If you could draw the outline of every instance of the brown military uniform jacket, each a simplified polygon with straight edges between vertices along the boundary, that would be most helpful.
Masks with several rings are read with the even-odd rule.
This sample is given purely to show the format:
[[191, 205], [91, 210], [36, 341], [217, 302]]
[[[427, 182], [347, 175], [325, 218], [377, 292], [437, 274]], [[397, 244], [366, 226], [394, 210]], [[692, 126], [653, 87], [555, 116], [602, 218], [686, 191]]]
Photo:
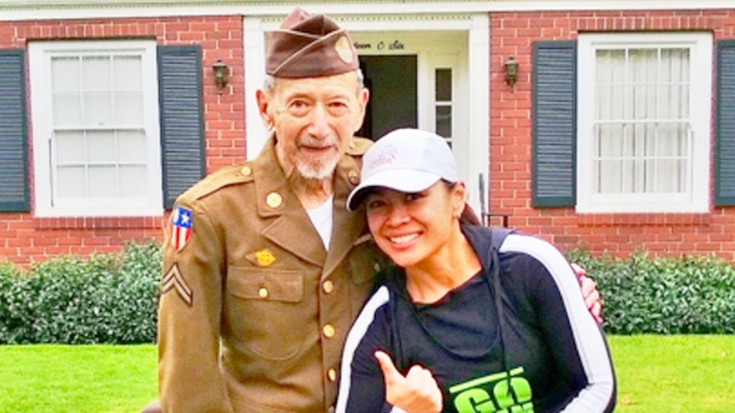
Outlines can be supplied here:
[[226, 168], [204, 179], [180, 197], [174, 212], [180, 207], [191, 213], [191, 238], [174, 246], [169, 224], [165, 242], [164, 273], [159, 313], [159, 392], [164, 412], [205, 412], [310, 413], [331, 411], [335, 401], [341, 351], [346, 334], [371, 289], [373, 275], [386, 261], [372, 241], [362, 211], [351, 213], [345, 209], [346, 198], [359, 179], [360, 154], [369, 146], [358, 139], [355, 153], [344, 156], [338, 165], [334, 188], [333, 231], [328, 252], [301, 204], [290, 188], [275, 155], [274, 142], [272, 138], [258, 158], [241, 166]]

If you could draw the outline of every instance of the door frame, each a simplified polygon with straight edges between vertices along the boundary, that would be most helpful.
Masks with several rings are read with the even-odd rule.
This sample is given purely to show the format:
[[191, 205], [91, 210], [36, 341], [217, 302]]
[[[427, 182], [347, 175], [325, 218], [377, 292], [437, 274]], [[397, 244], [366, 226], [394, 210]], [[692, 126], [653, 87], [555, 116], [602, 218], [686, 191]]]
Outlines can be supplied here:
[[[454, 107], [462, 109], [453, 111], [453, 136], [468, 136], [468, 145], [456, 154], [461, 177], [467, 184], [467, 201], [476, 211], [487, 212], [489, 203], [487, 199], [489, 183], [489, 91], [490, 61], [489, 17], [487, 13], [462, 13], [458, 14], [401, 14], [379, 15], [351, 14], [330, 14], [339, 24], [351, 33], [377, 36], [387, 32], [465, 32], [467, 41], [466, 49], [459, 52], [457, 57], [467, 61], [459, 67], [467, 68], [458, 73], [456, 84], [458, 93], [465, 98]], [[255, 98], [255, 91], [263, 85], [267, 33], [277, 28], [285, 16], [244, 16], [244, 41], [245, 93], [247, 158], [254, 158], [260, 151], [267, 138], [267, 131], [261, 122]], [[421, 63], [419, 63], [418, 85], [419, 89], [418, 104], [419, 127], [427, 128], [431, 119], [426, 119], [428, 101], [422, 98], [421, 91], [426, 88], [429, 79], [423, 78]], [[484, 182], [484, 191], [480, 191], [480, 182]]]

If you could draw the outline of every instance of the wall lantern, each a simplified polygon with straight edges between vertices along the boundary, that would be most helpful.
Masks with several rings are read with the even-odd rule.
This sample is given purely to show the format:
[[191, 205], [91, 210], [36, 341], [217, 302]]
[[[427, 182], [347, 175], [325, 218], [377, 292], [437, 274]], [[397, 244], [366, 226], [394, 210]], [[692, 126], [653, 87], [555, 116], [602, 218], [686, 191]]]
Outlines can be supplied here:
[[504, 62], [505, 80], [506, 84], [511, 87], [511, 90], [514, 90], [514, 87], [518, 79], [518, 63], [512, 55]]
[[223, 89], [227, 86], [229, 78], [229, 67], [225, 63], [218, 59], [212, 66], [214, 73], [215, 83], [220, 94], [222, 93]]

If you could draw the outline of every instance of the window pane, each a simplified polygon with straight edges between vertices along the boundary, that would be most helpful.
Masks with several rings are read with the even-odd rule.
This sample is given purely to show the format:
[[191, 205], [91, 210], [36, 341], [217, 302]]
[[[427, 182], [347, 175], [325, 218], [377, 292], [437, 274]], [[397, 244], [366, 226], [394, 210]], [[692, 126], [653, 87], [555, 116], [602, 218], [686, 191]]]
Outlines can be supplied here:
[[441, 102], [448, 102], [452, 100], [452, 73], [451, 69], [435, 69], [435, 91], [436, 101]]
[[624, 126], [621, 124], [602, 124], [597, 129], [597, 137], [593, 145], [595, 157], [596, 157], [595, 168], [597, 175], [594, 191], [598, 193], [610, 193], [619, 192], [621, 188], [621, 170], [623, 157], [624, 135]]
[[687, 118], [689, 114], [689, 51], [686, 49], [663, 49], [661, 52], [661, 76], [662, 82], [659, 86], [659, 93], [661, 104], [659, 117], [673, 119], [678, 119]]
[[656, 137], [659, 155], [665, 156], [688, 157], [688, 128], [686, 124], [682, 123], [664, 123], [659, 126]]
[[115, 56], [113, 69], [114, 77], [113, 88], [117, 91], [140, 91], [143, 89], [142, 72], [142, 64], [140, 56]]
[[116, 167], [112, 166], [90, 166], [88, 179], [89, 183], [89, 193], [90, 197], [111, 197], [116, 195]]
[[77, 91], [80, 86], [80, 60], [76, 57], [53, 57], [51, 60], [51, 87], [54, 92], [65, 91]]
[[624, 82], [625, 50], [598, 50], [596, 57], [596, 94], [595, 119], [607, 120], [622, 119], [623, 115], [624, 87], [623, 89]]
[[115, 137], [114, 132], [110, 131], [91, 131], [87, 133], [87, 145], [88, 151], [87, 160], [92, 164], [104, 163], [109, 164], [115, 163], [117, 160]]
[[54, 153], [57, 164], [82, 164], [84, 160], [85, 149], [84, 144], [84, 137], [82, 131], [62, 131], [55, 133], [54, 147], [55, 153]]
[[63, 93], [53, 93], [52, 98], [53, 125], [57, 127], [62, 126], [79, 126], [82, 122], [81, 99], [80, 94], [71, 92], [65, 92]]
[[144, 131], [140, 130], [141, 131], [122, 131], [118, 132], [119, 157], [120, 163], [145, 163], [146, 159], [145, 155], [146, 151], [146, 141]]
[[687, 191], [685, 175], [681, 172], [685, 170], [685, 160], [667, 159], [669, 160], [662, 160], [657, 162], [656, 167], [656, 175], [657, 179], [655, 192], [662, 193], [674, 193]]
[[57, 167], [57, 180], [56, 182], [58, 189], [57, 193], [60, 198], [75, 198], [84, 197], [86, 185], [85, 180], [85, 168], [82, 166], [70, 166], [66, 167]]
[[657, 54], [657, 50], [649, 49], [642, 50], [629, 50], [626, 87], [625, 87], [628, 104], [624, 106], [625, 110], [624, 117], [628, 119], [644, 119], [656, 116], [655, 84], [657, 75], [657, 67], [658, 63]]
[[624, 133], [622, 124], [602, 124], [597, 129], [597, 138], [594, 143], [594, 153], [599, 158], [619, 158], [623, 155], [622, 146]]
[[96, 126], [110, 125], [112, 122], [112, 111], [113, 105], [111, 93], [86, 93], [84, 96], [84, 117], [85, 125]]
[[147, 171], [145, 166], [134, 166], [120, 166], [120, 195], [124, 197], [134, 197], [145, 196], [146, 193]]
[[436, 124], [435, 126], [437, 134], [443, 137], [448, 138], [452, 137], [452, 129], [451, 106], [440, 106], [436, 108]]
[[82, 63], [83, 63], [82, 68], [83, 90], [88, 91], [108, 91], [111, 87], [111, 64], [110, 57], [106, 56], [88, 56], [83, 58]]
[[595, 168], [598, 178], [595, 182], [596, 186], [594, 189], [596, 193], [619, 193], [621, 190], [621, 174], [622, 162], [619, 160], [611, 160], [607, 161], [603, 160], [598, 163]]
[[117, 93], [115, 97], [115, 123], [121, 125], [139, 125], [143, 123], [143, 98], [142, 93]]

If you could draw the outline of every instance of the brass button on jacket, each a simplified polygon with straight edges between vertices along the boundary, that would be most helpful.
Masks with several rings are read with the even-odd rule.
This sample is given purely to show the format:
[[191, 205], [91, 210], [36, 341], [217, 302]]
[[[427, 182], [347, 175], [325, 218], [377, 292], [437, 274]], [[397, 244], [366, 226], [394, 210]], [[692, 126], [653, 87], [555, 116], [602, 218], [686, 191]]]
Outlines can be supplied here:
[[282, 203], [283, 199], [281, 195], [275, 192], [271, 192], [273, 193], [268, 194], [266, 198], [266, 202], [268, 206], [272, 208], [275, 208], [279, 207]]
[[269, 296], [269, 292], [267, 288], [263, 287], [261, 287], [258, 292], [259, 296], [262, 298], [266, 298]]

